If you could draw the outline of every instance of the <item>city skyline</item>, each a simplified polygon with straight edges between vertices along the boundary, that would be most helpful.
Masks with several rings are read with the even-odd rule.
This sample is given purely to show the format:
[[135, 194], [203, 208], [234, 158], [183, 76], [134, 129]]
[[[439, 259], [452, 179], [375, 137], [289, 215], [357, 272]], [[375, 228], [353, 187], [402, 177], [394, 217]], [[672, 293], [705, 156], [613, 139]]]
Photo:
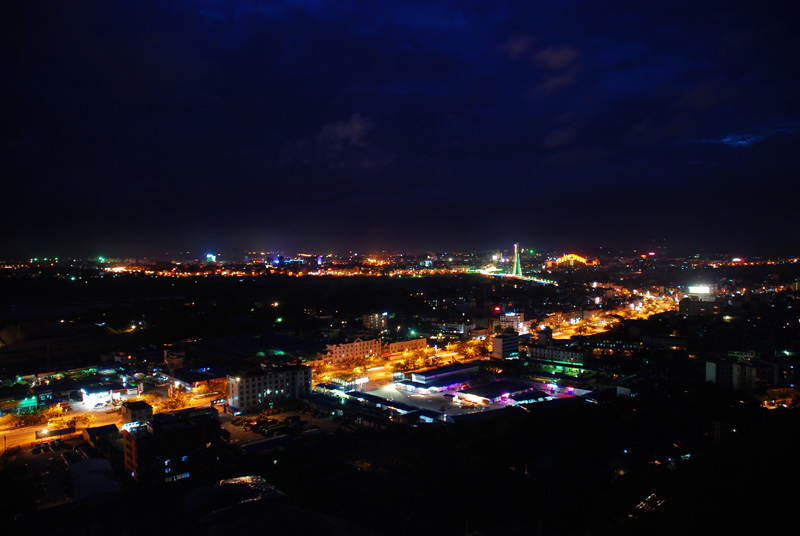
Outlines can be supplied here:
[[800, 80], [788, 60], [800, 52], [792, 3], [674, 3], [664, 6], [621, 1], [603, 5], [577, 1], [553, 4], [414, 2], [386, 5], [235, 2], [90, 2], [75, 6], [28, 1], [3, 7], [4, 118], [0, 152], [8, 226], [0, 257], [72, 256], [143, 257], [168, 251], [217, 252], [256, 250], [311, 251], [426, 251], [485, 250], [516, 242], [544, 250], [575, 251], [664, 247], [676, 252], [727, 253], [734, 256], [797, 255], [796, 227], [800, 169]]
[[671, 251], [664, 247], [629, 249], [600, 248], [595, 250], [537, 249], [512, 244], [478, 250], [415, 250], [409, 251], [387, 250], [333, 251], [280, 251], [276, 250], [258, 251], [238, 251], [229, 249], [198, 251], [187, 250], [160, 252], [139, 256], [123, 254], [116, 256], [39, 255], [26, 258], [5, 258], [0, 261], [13, 264], [64, 265], [75, 263], [119, 264], [140, 263], [248, 264], [272, 263], [277, 265], [283, 262], [289, 263], [320, 264], [350, 262], [380, 263], [410, 261], [438, 261], [457, 264], [487, 261], [498, 264], [510, 264], [513, 270], [517, 263], [513, 247], [519, 247], [519, 260], [527, 262], [545, 262], [573, 258], [591, 266], [600, 259], [646, 259], [650, 261], [698, 260], [742, 265], [767, 262], [798, 262], [798, 255], [755, 255], [741, 256], [724, 251]]

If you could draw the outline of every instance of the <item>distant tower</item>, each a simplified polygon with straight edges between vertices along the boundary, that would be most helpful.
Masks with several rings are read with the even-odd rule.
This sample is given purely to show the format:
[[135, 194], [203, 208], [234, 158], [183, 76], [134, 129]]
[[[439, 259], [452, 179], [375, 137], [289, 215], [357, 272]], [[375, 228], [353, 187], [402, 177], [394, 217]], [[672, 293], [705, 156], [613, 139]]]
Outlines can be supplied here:
[[514, 267], [511, 276], [521, 277], [522, 275], [521, 265], [519, 255], [518, 244], [514, 244]]

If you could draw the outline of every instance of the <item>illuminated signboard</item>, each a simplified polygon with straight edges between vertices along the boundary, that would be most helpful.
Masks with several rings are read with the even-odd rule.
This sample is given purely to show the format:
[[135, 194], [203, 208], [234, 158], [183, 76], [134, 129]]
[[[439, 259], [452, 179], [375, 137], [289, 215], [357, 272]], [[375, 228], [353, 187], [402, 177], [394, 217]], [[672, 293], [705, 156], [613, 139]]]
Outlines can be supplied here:
[[709, 294], [710, 292], [710, 287], [708, 286], [689, 286], [689, 292], [692, 294]]

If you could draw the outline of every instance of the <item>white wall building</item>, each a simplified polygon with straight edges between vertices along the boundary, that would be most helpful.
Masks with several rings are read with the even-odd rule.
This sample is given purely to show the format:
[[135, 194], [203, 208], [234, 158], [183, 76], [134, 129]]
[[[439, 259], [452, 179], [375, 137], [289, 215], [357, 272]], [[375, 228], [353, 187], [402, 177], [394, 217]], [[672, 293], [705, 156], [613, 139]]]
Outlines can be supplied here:
[[277, 406], [292, 398], [296, 399], [308, 396], [311, 391], [311, 368], [304, 365], [289, 365], [256, 372], [252, 372], [236, 376], [227, 376], [227, 404], [243, 412], [255, 412]]
[[318, 355], [319, 358], [327, 363], [339, 364], [349, 362], [358, 359], [374, 357], [381, 355], [381, 339], [376, 339], [365, 340], [357, 339], [352, 342], [333, 345], [326, 345], [326, 351]]
[[519, 333], [514, 331], [507, 331], [494, 336], [492, 340], [492, 349], [491, 354], [494, 359], [514, 359], [519, 358]]
[[421, 350], [427, 349], [427, 340], [424, 338], [415, 339], [393, 342], [387, 343], [384, 347], [384, 355], [389, 355], [401, 353], [406, 351]]
[[529, 357], [540, 360], [558, 362], [578, 364], [583, 364], [586, 354], [585, 352], [550, 346], [544, 347], [533, 346], [529, 348]]

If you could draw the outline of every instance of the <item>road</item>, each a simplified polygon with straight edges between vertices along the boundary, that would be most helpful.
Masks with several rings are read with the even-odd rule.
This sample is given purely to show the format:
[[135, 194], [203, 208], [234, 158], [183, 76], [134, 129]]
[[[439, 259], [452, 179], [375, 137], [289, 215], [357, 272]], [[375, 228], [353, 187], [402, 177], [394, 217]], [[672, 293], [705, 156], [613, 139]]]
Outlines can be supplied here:
[[[35, 436], [35, 432], [47, 429], [47, 425], [37, 425], [13, 430], [8, 430], [1, 432], [4, 437], [5, 448], [11, 450], [18, 446], [24, 449], [30, 449], [33, 443], [38, 442]], [[98, 421], [92, 426], [101, 426], [111, 424], [121, 424], [121, 418], [118, 412], [108, 413], [103, 410], [92, 411], [70, 410], [66, 416], [73, 416], [84, 413], [95, 415]]]
[[[37, 425], [11, 430], [5, 430], [0, 433], [5, 440], [0, 444], [0, 454], [4, 454], [6, 450], [14, 450], [18, 446], [23, 449], [30, 449], [35, 442], [44, 440], [45, 439], [37, 440], [35, 436], [35, 432], [47, 429], [47, 425]], [[119, 427], [123, 422], [119, 411], [107, 412], [107, 408], [87, 408], [83, 403], [77, 402], [72, 402], [72, 409], [64, 416], [71, 417], [83, 414], [88, 414], [96, 416], [96, 421], [93, 427], [115, 424]], [[193, 400], [188, 407], [200, 407], [208, 405], [209, 399], [201, 399]], [[83, 429], [79, 428], [78, 433]]]
[[[361, 386], [360, 390], [367, 391], [377, 389], [385, 385], [393, 383], [393, 370], [387, 370], [386, 366], [380, 366], [367, 369], [366, 376], [370, 379], [367, 383]], [[480, 357], [467, 358], [455, 352], [440, 351], [434, 355], [440, 360], [438, 367], [449, 365], [455, 363], [460, 364], [480, 360]], [[403, 360], [403, 356], [393, 356], [389, 359], [389, 363]], [[419, 371], [426, 370], [431, 367], [424, 367]], [[416, 371], [406, 371], [406, 374], [412, 373]]]

